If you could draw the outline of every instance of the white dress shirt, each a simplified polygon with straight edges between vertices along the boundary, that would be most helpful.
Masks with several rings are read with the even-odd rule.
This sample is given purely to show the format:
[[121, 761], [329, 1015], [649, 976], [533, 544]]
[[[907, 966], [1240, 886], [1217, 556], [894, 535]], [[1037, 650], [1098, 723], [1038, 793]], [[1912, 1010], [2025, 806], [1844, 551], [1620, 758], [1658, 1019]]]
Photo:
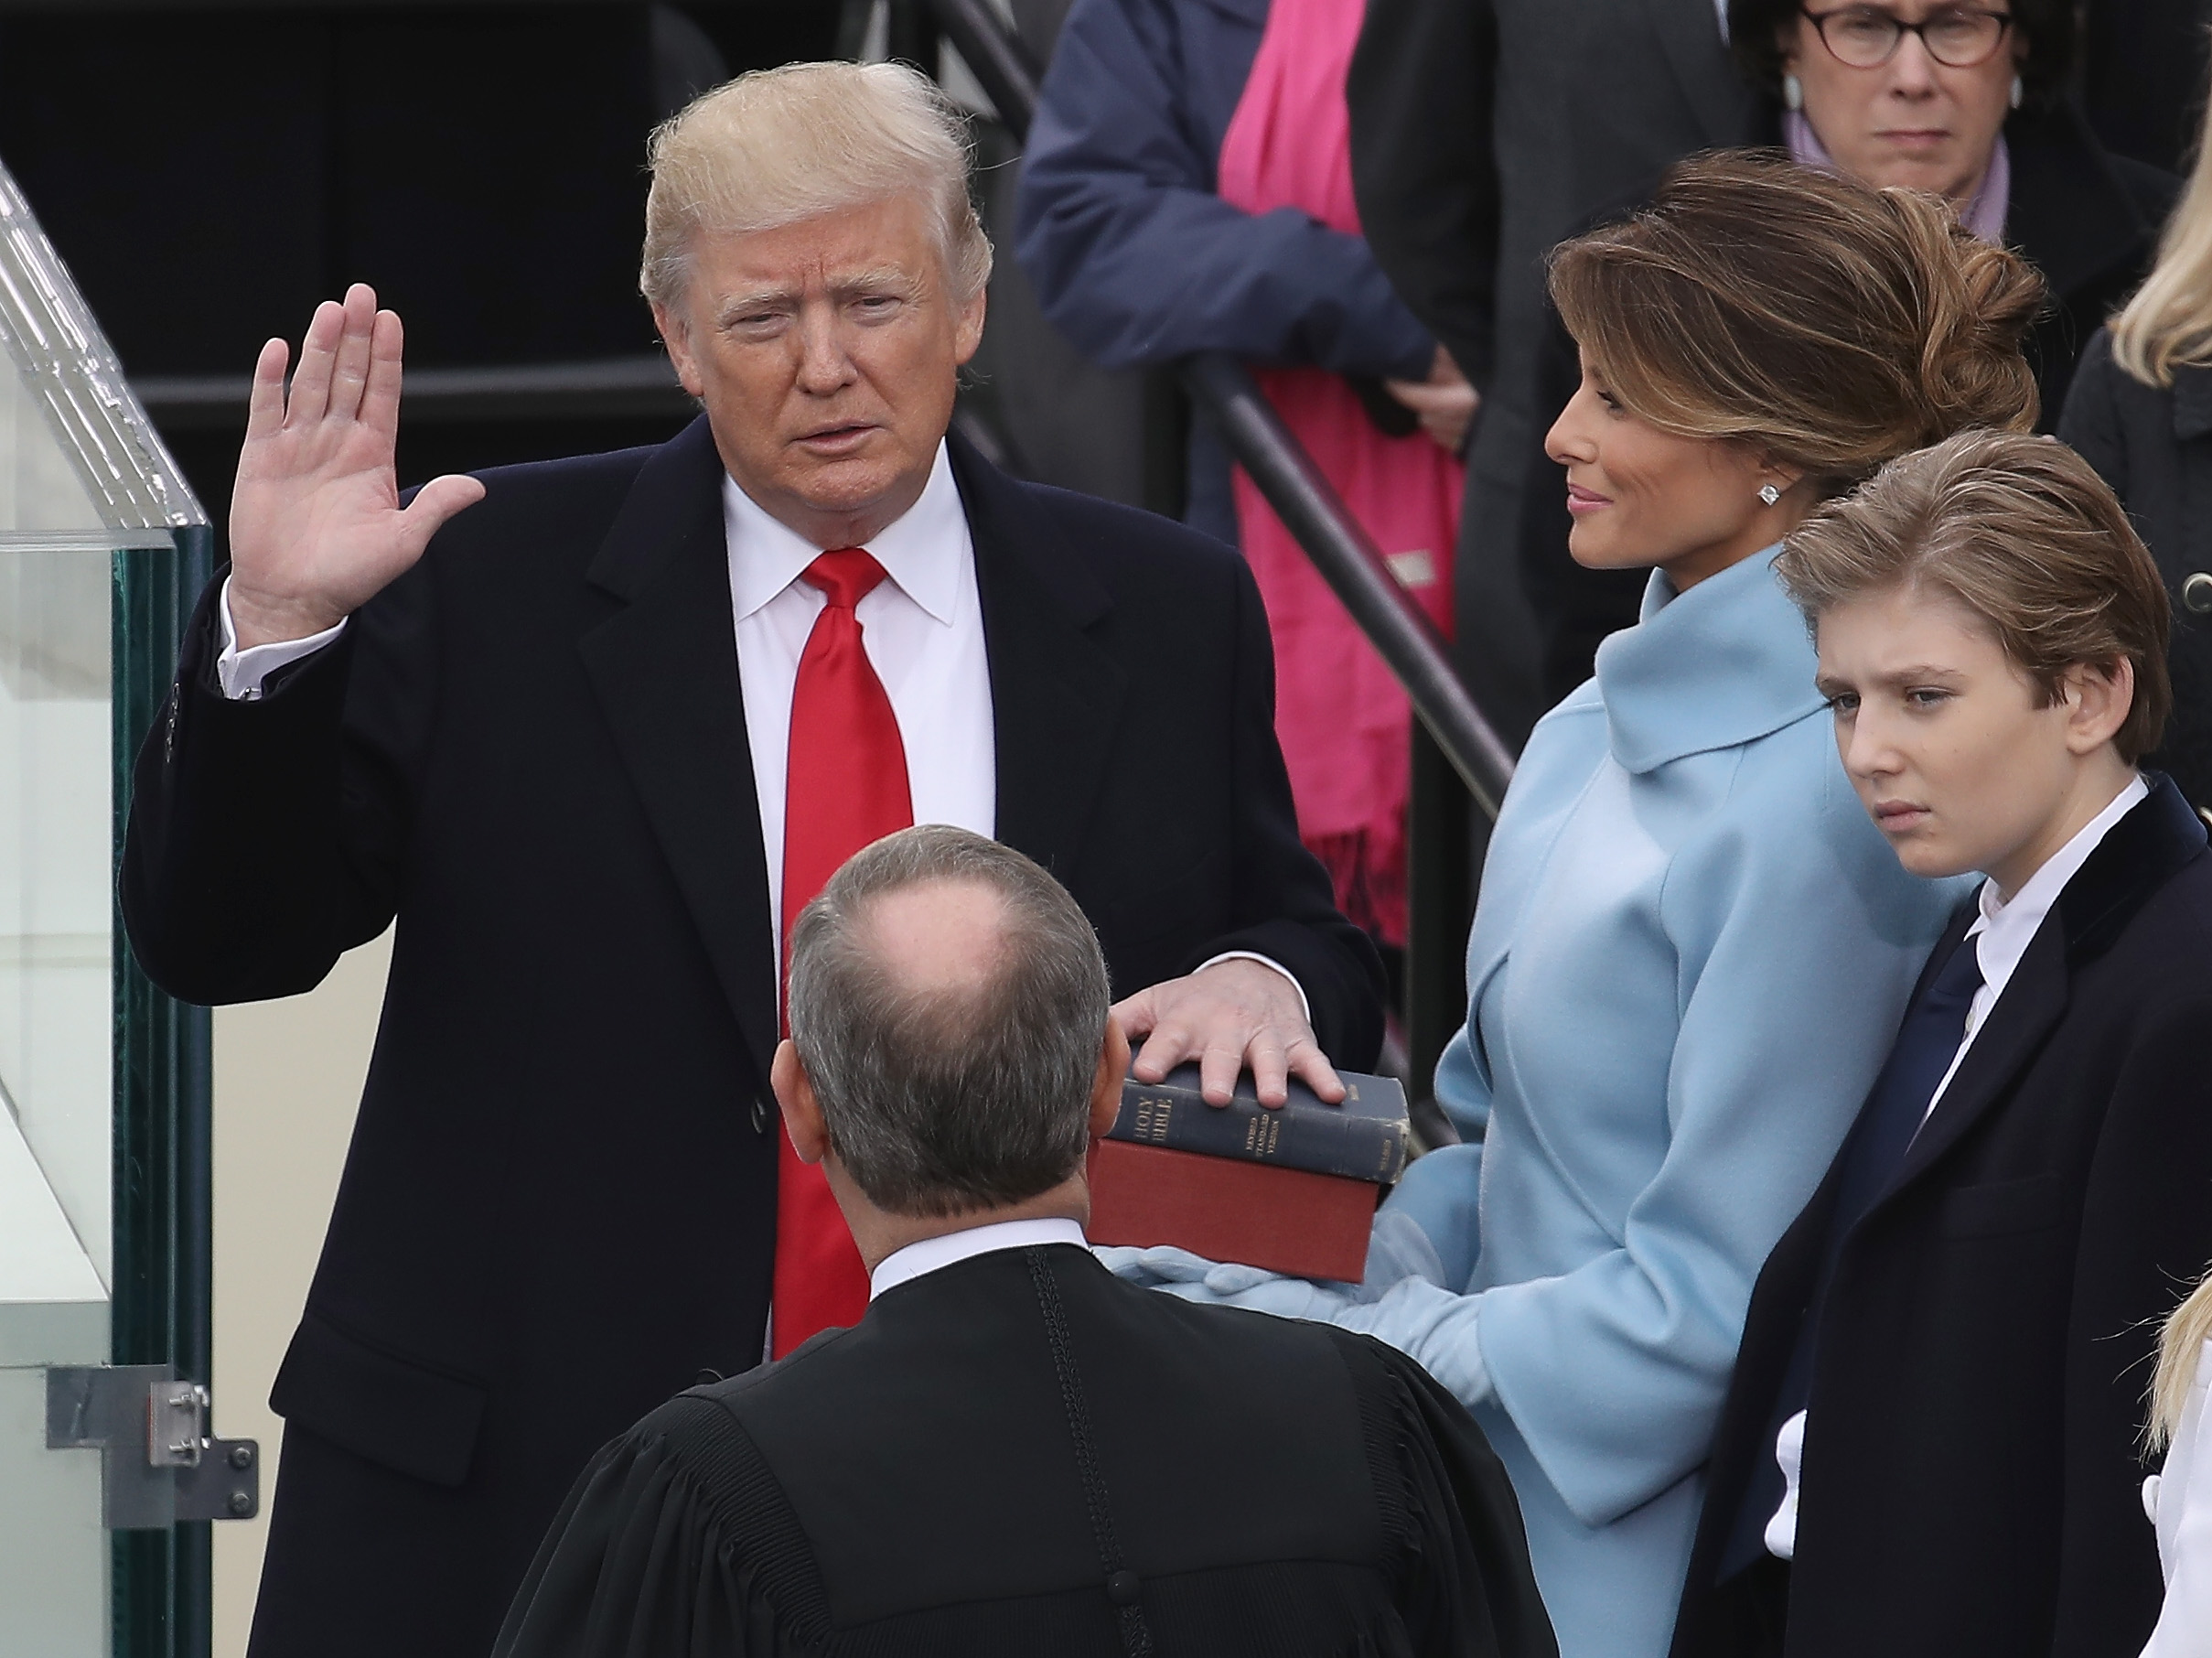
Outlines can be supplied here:
[[[995, 820], [994, 721], [982, 611], [970, 529], [942, 442], [927, 483], [915, 505], [866, 544], [887, 576], [855, 607], [864, 649], [891, 704], [904, 746], [915, 823], [952, 824], [989, 837]], [[778, 951], [782, 935], [781, 885], [790, 716], [799, 660], [827, 598], [800, 576], [822, 551], [768, 513], [725, 475], [723, 492], [740, 682], [769, 885], [770, 942]]]
[[2212, 1658], [2212, 1427], [2207, 1425], [2207, 1393], [2212, 1391], [2212, 1340], [2199, 1350], [2194, 1380], [2163, 1469], [2144, 1483], [2145, 1508], [2155, 1525], [2165, 1589], [2161, 1617], [2141, 1658]]
[[[1931, 1114], [2061, 893], [2113, 825], [2149, 793], [2147, 783], [2138, 775], [2097, 815], [2044, 863], [2008, 901], [1998, 895], [1994, 882], [1985, 880], [1978, 893], [1979, 916], [1970, 928], [1966, 939], [1976, 950], [1982, 980], [1970, 1005], [1961, 1042], [1928, 1102], [1927, 1114]], [[1807, 1413], [1800, 1411], [1786, 1421], [1777, 1437], [1776, 1459], [1785, 1479], [1785, 1496], [1764, 1533], [1766, 1549], [1780, 1559], [1793, 1559]]]
[[1001, 1222], [929, 1238], [898, 1250], [880, 1262], [871, 1275], [870, 1299], [926, 1274], [985, 1253], [1053, 1244], [1068, 1244], [1088, 1249], [1082, 1228], [1072, 1219], [1054, 1218]]
[[217, 662], [218, 682], [227, 700], [260, 701], [265, 678], [281, 668], [311, 654], [336, 640], [345, 629], [345, 621], [305, 638], [240, 649], [230, 602], [231, 583], [235, 577], [226, 577], [218, 614], [222, 647]]

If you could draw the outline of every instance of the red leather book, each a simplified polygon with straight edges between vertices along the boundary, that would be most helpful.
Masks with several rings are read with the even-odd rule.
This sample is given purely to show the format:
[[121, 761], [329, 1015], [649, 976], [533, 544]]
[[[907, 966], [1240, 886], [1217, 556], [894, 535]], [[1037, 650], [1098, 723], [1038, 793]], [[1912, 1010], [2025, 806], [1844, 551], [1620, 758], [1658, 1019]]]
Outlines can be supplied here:
[[1361, 1279], [1376, 1206], [1384, 1190], [1372, 1182], [1110, 1139], [1091, 1142], [1089, 1168], [1092, 1209], [1087, 1234], [1093, 1244], [1148, 1246], [1171, 1244], [1213, 1261], [1243, 1263], [1294, 1276], [1346, 1281]]

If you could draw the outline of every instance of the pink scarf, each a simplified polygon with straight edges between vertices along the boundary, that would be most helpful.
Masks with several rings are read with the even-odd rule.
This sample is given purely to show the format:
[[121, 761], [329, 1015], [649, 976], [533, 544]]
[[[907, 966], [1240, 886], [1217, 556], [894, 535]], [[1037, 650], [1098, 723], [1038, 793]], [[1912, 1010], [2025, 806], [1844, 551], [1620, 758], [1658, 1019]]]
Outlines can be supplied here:
[[[1396, 944], [1405, 940], [1404, 842], [1409, 781], [1410, 705], [1396, 681], [1241, 469], [1233, 478], [1240, 539], [1268, 612], [1277, 664], [1276, 723], [1305, 842], [1329, 868], [1343, 911]], [[1361, 233], [1351, 185], [1346, 80], [1364, 11], [1359, 0], [1273, 0], [1249, 80], [1226, 133], [1218, 167], [1219, 197], [1253, 215], [1289, 206], [1349, 235]], [[1256, 371], [1264, 393], [1439, 627], [1451, 628], [1451, 567], [1463, 490], [1463, 468], [1423, 432], [1397, 439], [1380, 433], [1342, 378], [1313, 368]]]

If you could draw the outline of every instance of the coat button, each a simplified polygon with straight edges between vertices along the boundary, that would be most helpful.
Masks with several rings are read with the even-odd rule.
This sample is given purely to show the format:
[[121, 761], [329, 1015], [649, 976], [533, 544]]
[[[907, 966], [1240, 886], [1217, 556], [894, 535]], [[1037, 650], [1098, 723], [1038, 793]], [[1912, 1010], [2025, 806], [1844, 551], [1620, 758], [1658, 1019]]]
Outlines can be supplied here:
[[1136, 1604], [1140, 1597], [1140, 1579], [1133, 1572], [1125, 1569], [1116, 1571], [1109, 1577], [1106, 1586], [1110, 1599], [1114, 1605], [1125, 1607]]
[[2184, 607], [2191, 612], [2201, 614], [2212, 612], [2212, 574], [2198, 572], [2185, 576], [2181, 587], [2181, 597]]
[[768, 1131], [769, 1116], [768, 1106], [764, 1100], [756, 1097], [751, 1104], [750, 1117], [752, 1127], [757, 1134], [765, 1135]]

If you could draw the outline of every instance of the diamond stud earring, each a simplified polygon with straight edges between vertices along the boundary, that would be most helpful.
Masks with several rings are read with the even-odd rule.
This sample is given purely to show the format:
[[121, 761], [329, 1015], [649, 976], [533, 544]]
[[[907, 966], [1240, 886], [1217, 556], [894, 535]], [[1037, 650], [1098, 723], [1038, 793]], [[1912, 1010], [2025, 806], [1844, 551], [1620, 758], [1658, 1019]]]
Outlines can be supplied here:
[[1774, 483], [1770, 482], [1762, 486], [1757, 492], [1758, 499], [1767, 507], [1771, 508], [1777, 503], [1782, 492]]

